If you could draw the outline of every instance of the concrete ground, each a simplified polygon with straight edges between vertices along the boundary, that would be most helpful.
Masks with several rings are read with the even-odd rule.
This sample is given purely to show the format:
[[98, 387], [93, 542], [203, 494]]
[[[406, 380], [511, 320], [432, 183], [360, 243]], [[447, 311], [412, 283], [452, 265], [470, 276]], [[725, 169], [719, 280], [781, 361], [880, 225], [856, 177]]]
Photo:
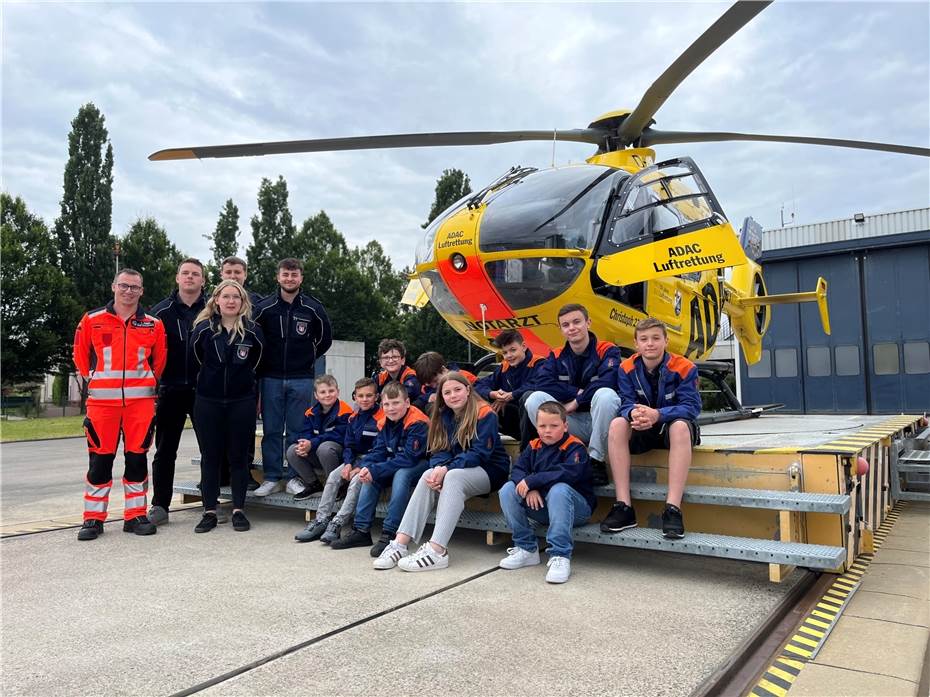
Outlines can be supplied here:
[[790, 689], [790, 697], [866, 696], [917, 696], [930, 639], [930, 504], [912, 503], [907, 504], [872, 561], [858, 589], [816, 659], [805, 666]]
[[172, 694], [236, 671], [245, 671], [212, 687], [212, 694], [403, 694], [440, 689], [447, 694], [570, 694], [686, 695], [720, 664], [792, 587], [768, 583], [766, 566], [632, 550], [579, 546], [571, 581], [561, 587], [544, 584], [545, 566], [509, 572], [495, 568], [505, 549], [485, 546], [482, 534], [460, 530], [452, 540], [450, 569], [418, 574], [373, 571], [367, 549], [333, 551], [317, 543], [296, 544], [291, 537], [303, 525], [300, 512], [254, 509], [251, 532], [235, 533], [227, 523], [207, 534], [193, 534], [199, 511], [177, 511], [156, 536], [142, 538], [122, 533], [118, 522], [106, 524], [106, 534], [95, 542], [77, 543], [74, 529], [7, 538], [0, 542], [3, 566], [2, 695]]

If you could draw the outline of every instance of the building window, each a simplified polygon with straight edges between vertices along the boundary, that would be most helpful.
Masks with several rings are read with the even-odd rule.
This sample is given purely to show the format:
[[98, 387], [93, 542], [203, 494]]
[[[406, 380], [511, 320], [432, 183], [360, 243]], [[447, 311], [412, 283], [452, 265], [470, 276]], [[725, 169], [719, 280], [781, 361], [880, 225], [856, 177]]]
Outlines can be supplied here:
[[762, 350], [760, 360], [756, 363], [749, 365], [747, 374], [749, 378], [771, 378], [771, 352], [768, 350]]
[[904, 342], [904, 365], [906, 374], [925, 374], [930, 373], [930, 344], [927, 342]]
[[776, 377], [789, 378], [798, 376], [798, 370], [797, 349], [793, 348], [775, 349], [775, 371]]
[[894, 343], [873, 344], [873, 353], [874, 373], [877, 375], [887, 375], [898, 374], [900, 370], [898, 350], [898, 345]]
[[813, 346], [807, 348], [807, 374], [812, 377], [821, 377], [831, 375], [830, 350], [828, 346]]
[[854, 345], [848, 345], [844, 346], [837, 346], [834, 350], [834, 357], [837, 376], [855, 376], [860, 374], [860, 364], [859, 347]]

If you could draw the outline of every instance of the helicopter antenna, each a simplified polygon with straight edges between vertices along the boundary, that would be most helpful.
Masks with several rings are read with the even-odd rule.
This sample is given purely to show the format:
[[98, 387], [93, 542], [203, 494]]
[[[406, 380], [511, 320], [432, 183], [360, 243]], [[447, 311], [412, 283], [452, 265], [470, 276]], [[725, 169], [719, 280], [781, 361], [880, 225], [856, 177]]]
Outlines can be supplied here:
[[555, 157], [556, 149], [557, 133], [558, 133], [557, 129], [554, 129], [553, 132], [552, 156], [552, 161], [551, 165], [554, 169], [555, 165]]

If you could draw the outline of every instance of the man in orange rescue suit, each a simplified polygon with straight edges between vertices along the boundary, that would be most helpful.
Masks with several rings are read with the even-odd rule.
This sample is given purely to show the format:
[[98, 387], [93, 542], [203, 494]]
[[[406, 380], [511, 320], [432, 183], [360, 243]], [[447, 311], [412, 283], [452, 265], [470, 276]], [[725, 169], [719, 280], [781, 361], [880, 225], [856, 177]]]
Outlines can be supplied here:
[[87, 416], [84, 422], [89, 454], [89, 468], [86, 479], [84, 502], [84, 523], [78, 534], [78, 540], [93, 540], [103, 533], [112, 481], [112, 471], [121, 431], [124, 445], [125, 467], [122, 483], [124, 491], [124, 531], [142, 535], [156, 534], [156, 528], [146, 517], [146, 495], [148, 483], [147, 451], [152, 442], [154, 427], [154, 408], [157, 383], [166, 363], [167, 351], [165, 330], [160, 320], [143, 312], [139, 304], [143, 291], [143, 280], [140, 273], [131, 269], [122, 269], [112, 283], [114, 299], [105, 306], [86, 313], [78, 325], [74, 342], [74, 362], [81, 377], [88, 382]]

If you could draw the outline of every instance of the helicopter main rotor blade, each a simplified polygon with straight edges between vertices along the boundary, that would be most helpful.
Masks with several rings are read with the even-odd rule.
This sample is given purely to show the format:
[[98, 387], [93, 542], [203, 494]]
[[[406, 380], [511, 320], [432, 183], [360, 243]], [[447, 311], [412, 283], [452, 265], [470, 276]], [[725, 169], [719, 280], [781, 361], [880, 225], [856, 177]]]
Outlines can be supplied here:
[[772, 0], [762, 1], [739, 0], [730, 8], [677, 58], [647, 90], [635, 108], [626, 118], [620, 126], [619, 133], [622, 143], [627, 145], [637, 140], [649, 124], [655, 114], [681, 82], [711, 54], [770, 4]]
[[641, 144], [647, 147], [654, 145], [684, 143], [727, 141], [747, 141], [776, 142], [819, 145], [881, 151], [930, 157], [930, 148], [866, 141], [813, 137], [739, 133], [731, 132], [687, 132], [654, 130], [650, 128], [644, 131], [641, 138]]
[[238, 157], [311, 152], [418, 147], [485, 145], [525, 141], [546, 141], [557, 140], [601, 145], [606, 139], [605, 130], [589, 129], [558, 130], [458, 132], [402, 134], [271, 142], [180, 148], [160, 150], [150, 155], [148, 159], [154, 161], [169, 160]]

